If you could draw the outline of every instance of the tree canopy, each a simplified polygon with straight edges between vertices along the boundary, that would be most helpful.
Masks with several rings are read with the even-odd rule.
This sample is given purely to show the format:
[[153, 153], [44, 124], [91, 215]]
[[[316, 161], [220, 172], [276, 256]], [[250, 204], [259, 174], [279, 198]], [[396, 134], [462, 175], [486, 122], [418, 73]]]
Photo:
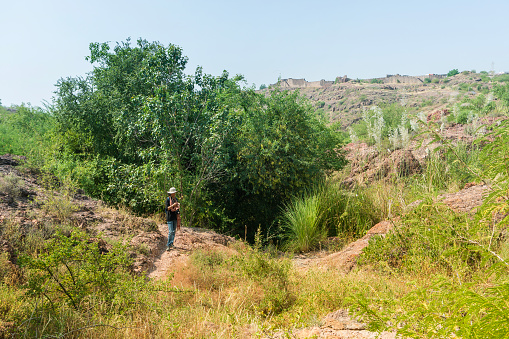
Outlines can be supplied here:
[[127, 205], [139, 213], [160, 211], [166, 189], [171, 186], [178, 187], [183, 200], [184, 214], [187, 223], [217, 228], [234, 233], [243, 233], [245, 226], [251, 236], [259, 226], [265, 230], [273, 225], [285, 200], [323, 179], [327, 172], [338, 169], [344, 164], [344, 158], [338, 151], [342, 136], [330, 128], [297, 93], [274, 88], [266, 95], [255, 92], [253, 88], [242, 87], [243, 76], [230, 77], [226, 71], [219, 76], [207, 75], [199, 66], [191, 76], [184, 73], [187, 60], [180, 47], [171, 44], [166, 47], [157, 42], [138, 40], [134, 46], [129, 39], [112, 47], [106, 43], [91, 43], [88, 59], [95, 67], [86, 77], [68, 78], [59, 80], [54, 104], [57, 123], [57, 155], [73, 163], [74, 176], [88, 192], [111, 203]]

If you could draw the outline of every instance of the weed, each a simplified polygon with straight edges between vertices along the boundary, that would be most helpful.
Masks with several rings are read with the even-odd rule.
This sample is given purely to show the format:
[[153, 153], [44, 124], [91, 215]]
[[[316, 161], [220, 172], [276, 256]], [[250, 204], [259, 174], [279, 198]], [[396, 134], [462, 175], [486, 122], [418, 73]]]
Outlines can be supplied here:
[[0, 194], [6, 196], [7, 203], [11, 203], [18, 199], [21, 195], [22, 191], [22, 180], [12, 172], [6, 175], [0, 173]]

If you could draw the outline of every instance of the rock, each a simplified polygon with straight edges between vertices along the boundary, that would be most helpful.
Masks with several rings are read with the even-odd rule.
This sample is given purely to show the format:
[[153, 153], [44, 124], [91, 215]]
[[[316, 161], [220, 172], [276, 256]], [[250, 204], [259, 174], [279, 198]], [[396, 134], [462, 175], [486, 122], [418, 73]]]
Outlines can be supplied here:
[[366, 329], [367, 325], [354, 319], [349, 316], [348, 310], [341, 309], [334, 312], [328, 314], [323, 320], [323, 326], [332, 328], [338, 330], [362, 330]]
[[478, 207], [482, 205], [485, 196], [489, 195], [490, 187], [486, 185], [473, 185], [475, 186], [468, 185], [470, 186], [455, 193], [450, 193], [441, 195], [437, 197], [437, 201], [442, 202], [453, 210], [457, 212], [470, 212], [474, 213]]

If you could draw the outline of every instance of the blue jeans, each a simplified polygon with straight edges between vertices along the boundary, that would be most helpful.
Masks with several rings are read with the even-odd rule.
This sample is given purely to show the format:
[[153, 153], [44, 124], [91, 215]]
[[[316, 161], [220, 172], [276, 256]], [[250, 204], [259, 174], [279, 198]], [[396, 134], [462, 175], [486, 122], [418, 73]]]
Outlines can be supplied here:
[[175, 237], [175, 233], [177, 222], [176, 220], [171, 220], [173, 221], [167, 221], [169, 231], [168, 238], [167, 247], [169, 247], [173, 246], [174, 239]]

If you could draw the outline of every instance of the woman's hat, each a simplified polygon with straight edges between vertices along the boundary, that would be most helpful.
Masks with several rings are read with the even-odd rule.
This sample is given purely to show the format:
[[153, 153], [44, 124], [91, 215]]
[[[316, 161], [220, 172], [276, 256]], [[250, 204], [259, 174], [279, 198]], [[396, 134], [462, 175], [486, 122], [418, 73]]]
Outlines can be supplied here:
[[170, 194], [178, 192], [177, 191], [175, 187], [171, 187], [169, 191], [166, 193]]

